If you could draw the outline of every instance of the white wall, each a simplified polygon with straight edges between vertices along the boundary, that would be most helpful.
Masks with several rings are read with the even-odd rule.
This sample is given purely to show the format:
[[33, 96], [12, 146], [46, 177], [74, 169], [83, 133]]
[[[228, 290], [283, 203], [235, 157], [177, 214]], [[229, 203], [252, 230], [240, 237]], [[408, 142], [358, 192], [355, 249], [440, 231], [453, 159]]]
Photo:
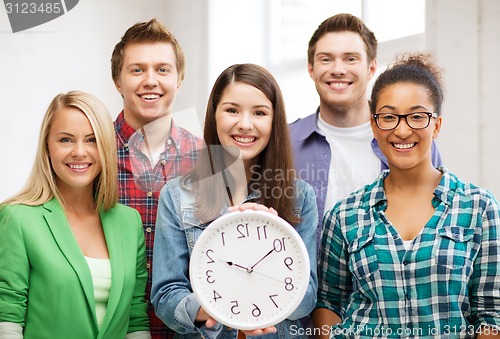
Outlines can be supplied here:
[[[479, 77], [481, 84], [479, 90], [480, 101], [477, 110], [480, 116], [481, 123], [480, 130], [480, 138], [478, 144], [478, 151], [481, 155], [479, 178], [479, 182], [486, 187], [492, 190], [498, 199], [500, 199], [500, 116], [498, 107], [500, 92], [500, 68], [499, 64], [500, 56], [500, 3], [496, 0], [482, 0], [480, 6], [482, 15], [479, 27], [480, 37], [479, 39], [480, 53], [478, 62], [481, 66]], [[465, 63], [457, 68], [463, 69]]]
[[[182, 37], [187, 39], [185, 51], [188, 57], [188, 64], [197, 59], [191, 56], [203, 56], [205, 48], [203, 44], [192, 40], [198, 36], [196, 30], [189, 36], [186, 23], [190, 22], [189, 18], [176, 12], [175, 5], [179, 1], [148, 0], [147, 4], [134, 0], [116, 0], [112, 1], [90, 0], [81, 0], [74, 9], [50, 22], [23, 32], [12, 33], [6, 12], [0, 5], [0, 65], [2, 65], [2, 77], [0, 83], [0, 152], [2, 159], [0, 173], [0, 201], [18, 191], [24, 183], [31, 169], [37, 145], [37, 140], [42, 117], [52, 98], [59, 93], [77, 89], [88, 91], [98, 96], [107, 106], [114, 119], [122, 108], [122, 101], [111, 80], [110, 61], [112, 50], [127, 28], [135, 23], [156, 17], [168, 25], [168, 20], [176, 24], [169, 27], [183, 45]], [[197, 120], [197, 116], [192, 117], [193, 107], [193, 92], [205, 92], [205, 86], [196, 86], [196, 78], [199, 77], [205, 83], [203, 72], [194, 75], [190, 70], [196, 68], [189, 64], [185, 82], [174, 106], [174, 111], [187, 110], [190, 120]], [[196, 9], [203, 10], [203, 6], [189, 6], [189, 16], [197, 15]], [[185, 7], [194, 0], [183, 0]], [[203, 30], [202, 26], [194, 24], [195, 29]], [[175, 27], [181, 29], [182, 33], [177, 34]], [[192, 125], [200, 127], [201, 123], [198, 121]], [[200, 23], [199, 19], [192, 22]], [[201, 46], [201, 51], [195, 47]]]
[[447, 167], [461, 178], [490, 189], [496, 196], [500, 198], [500, 181], [498, 177], [500, 165], [500, 115], [497, 108], [500, 91], [500, 68], [498, 62], [500, 58], [500, 21], [500, 1], [494, 0], [427, 0], [427, 47], [437, 54], [440, 65], [444, 68], [446, 89], [443, 111], [444, 121], [441, 134], [438, 141]]

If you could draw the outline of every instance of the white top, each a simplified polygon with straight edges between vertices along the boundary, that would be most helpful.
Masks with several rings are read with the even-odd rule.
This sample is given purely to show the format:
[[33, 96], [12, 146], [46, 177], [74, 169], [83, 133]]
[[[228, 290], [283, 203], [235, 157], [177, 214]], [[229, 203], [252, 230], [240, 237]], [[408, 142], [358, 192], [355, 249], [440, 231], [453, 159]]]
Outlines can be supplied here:
[[23, 337], [23, 329], [21, 325], [17, 323], [7, 322], [0, 322], [0, 338], [5, 339], [22, 339]]
[[413, 240], [403, 240], [403, 244], [405, 248], [406, 251], [410, 250], [411, 246], [411, 244]]
[[106, 315], [107, 305], [109, 298], [111, 283], [112, 274], [111, 270], [110, 259], [101, 259], [95, 258], [85, 257], [89, 267], [91, 273], [94, 290], [94, 296], [96, 308], [96, 316], [99, 329]]
[[346, 197], [351, 193], [370, 183], [375, 180], [380, 173], [381, 169], [381, 161], [374, 153], [371, 147], [371, 142], [373, 138], [373, 133], [369, 122], [355, 127], [341, 128], [327, 124], [319, 114], [318, 123], [319, 131], [325, 136], [330, 146], [331, 152], [331, 157], [327, 193], [325, 203], [325, 212], [333, 208], [336, 202]]

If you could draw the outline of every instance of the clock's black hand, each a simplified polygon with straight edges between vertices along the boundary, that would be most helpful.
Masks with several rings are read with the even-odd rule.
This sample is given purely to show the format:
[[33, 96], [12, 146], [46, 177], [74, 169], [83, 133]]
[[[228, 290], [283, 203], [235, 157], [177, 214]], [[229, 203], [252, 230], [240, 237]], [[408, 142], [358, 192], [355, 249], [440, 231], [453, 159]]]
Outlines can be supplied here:
[[243, 269], [249, 273], [254, 273], [262, 276], [275, 281], [275, 282], [282, 283], [283, 283], [283, 280], [270, 276], [264, 273], [262, 273], [258, 271], [254, 271], [253, 268], [258, 263], [261, 261], [271, 253], [275, 250], [273, 248], [273, 250], [269, 252], [260, 260], [256, 264], [252, 266], [252, 268], [243, 266], [232, 262], [233, 261], [229, 261], [221, 260], [226, 263], [230, 266], [234, 266]]
[[262, 261], [267, 257], [273, 252], [274, 252], [274, 248], [272, 249], [267, 253], [258, 261], [252, 266], [249, 268], [247, 268], [251, 271], [249, 272], [253, 271], [254, 267]]
[[253, 271], [250, 268], [242, 266], [242, 265], [237, 264], [230, 261], [223, 261], [225, 262], [230, 266], [235, 266], [239, 268], [241, 268], [245, 270], [250, 273], [251, 272]]

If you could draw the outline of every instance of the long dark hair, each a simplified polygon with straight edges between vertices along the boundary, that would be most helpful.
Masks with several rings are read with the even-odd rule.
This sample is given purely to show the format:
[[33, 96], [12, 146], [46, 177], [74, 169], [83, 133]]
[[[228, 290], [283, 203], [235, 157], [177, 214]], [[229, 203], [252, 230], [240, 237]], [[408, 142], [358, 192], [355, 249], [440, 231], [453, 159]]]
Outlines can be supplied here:
[[249, 178], [249, 190], [258, 190], [262, 193], [258, 202], [269, 207], [273, 207], [280, 216], [292, 224], [298, 223], [299, 219], [294, 213], [295, 199], [295, 181], [296, 177], [293, 165], [292, 151], [283, 97], [277, 82], [270, 72], [260, 66], [253, 64], [237, 64], [229, 67], [222, 72], [215, 82], [208, 101], [205, 119], [204, 132], [204, 140], [207, 147], [206, 152], [202, 152], [199, 163], [195, 169], [183, 179], [184, 184], [189, 182], [196, 197], [196, 216], [203, 221], [209, 221], [217, 218], [222, 207], [229, 202], [227, 192], [228, 178], [224, 175], [224, 167], [228, 167], [222, 159], [223, 151], [218, 135], [215, 114], [221, 98], [227, 87], [236, 82], [250, 85], [261, 91], [272, 103], [273, 113], [272, 130], [268, 145], [261, 153], [257, 162], [252, 168], [252, 178]]

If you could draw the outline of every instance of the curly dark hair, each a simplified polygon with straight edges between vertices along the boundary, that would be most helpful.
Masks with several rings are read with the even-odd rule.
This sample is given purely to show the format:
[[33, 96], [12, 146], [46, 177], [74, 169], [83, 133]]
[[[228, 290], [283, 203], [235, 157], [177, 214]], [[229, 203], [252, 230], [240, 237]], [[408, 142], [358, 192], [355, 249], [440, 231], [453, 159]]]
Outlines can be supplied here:
[[379, 76], [375, 82], [372, 89], [370, 101], [370, 110], [371, 114], [375, 114], [378, 99], [381, 91], [388, 86], [398, 83], [413, 83], [425, 87], [428, 91], [434, 106], [435, 113], [441, 115], [442, 104], [444, 99], [442, 77], [442, 70], [436, 65], [433, 54], [427, 53], [406, 53], [397, 57], [396, 61], [383, 72]]

